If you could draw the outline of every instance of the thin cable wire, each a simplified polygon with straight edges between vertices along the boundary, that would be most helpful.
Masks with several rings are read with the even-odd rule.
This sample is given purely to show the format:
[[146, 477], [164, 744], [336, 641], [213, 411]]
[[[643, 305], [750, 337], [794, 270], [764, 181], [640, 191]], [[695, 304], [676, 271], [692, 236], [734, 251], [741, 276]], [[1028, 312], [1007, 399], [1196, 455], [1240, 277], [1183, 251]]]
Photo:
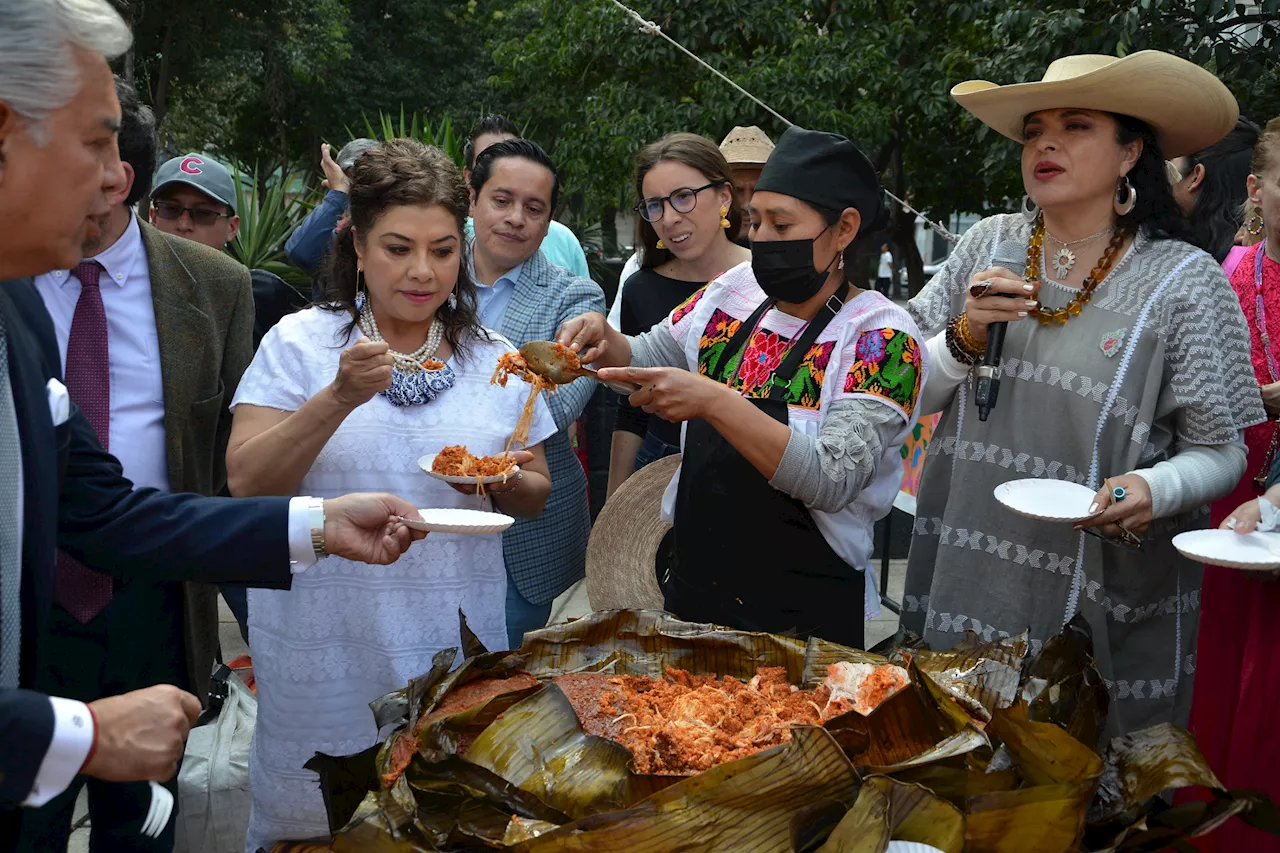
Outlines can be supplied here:
[[[647, 35], [661, 37], [673, 46], [729, 85], [737, 91], [760, 106], [788, 127], [794, 126], [794, 122], [789, 120], [767, 104], [664, 32], [656, 22], [646, 20], [637, 12], [617, 0], [608, 0], [634, 21], [640, 30]], [[887, 189], [881, 188], [885, 195], [904, 210], [917, 216], [933, 231], [953, 244], [959, 243], [960, 237], [932, 220], [905, 201], [899, 198]]]

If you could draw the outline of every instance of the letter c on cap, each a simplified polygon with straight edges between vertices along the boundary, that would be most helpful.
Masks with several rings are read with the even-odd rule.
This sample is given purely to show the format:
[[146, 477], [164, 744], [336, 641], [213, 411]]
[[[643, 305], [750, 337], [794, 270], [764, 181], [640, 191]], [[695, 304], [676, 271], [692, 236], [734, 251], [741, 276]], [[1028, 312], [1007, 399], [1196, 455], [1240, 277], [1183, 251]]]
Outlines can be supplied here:
[[182, 172], [187, 174], [196, 175], [202, 174], [202, 169], [200, 168], [203, 164], [203, 160], [195, 156], [188, 156], [182, 160], [179, 167]]

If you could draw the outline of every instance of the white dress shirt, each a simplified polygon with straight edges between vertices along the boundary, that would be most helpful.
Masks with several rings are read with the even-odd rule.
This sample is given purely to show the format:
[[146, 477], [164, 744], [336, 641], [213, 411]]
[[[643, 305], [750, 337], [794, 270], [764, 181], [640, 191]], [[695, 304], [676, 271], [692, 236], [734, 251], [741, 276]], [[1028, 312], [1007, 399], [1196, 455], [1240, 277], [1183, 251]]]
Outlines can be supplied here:
[[[124, 475], [138, 486], [170, 490], [165, 446], [163, 386], [158, 339], [146, 253], [137, 219], [133, 216], [120, 240], [94, 258], [104, 267], [99, 283], [107, 319], [110, 366], [110, 450], [122, 464]], [[24, 806], [38, 808], [65, 790], [81, 769], [95, 740], [94, 720], [85, 703], [51, 696], [55, 723], [53, 737]], [[53, 321], [64, 371], [69, 334], [82, 283], [69, 271], [61, 270], [36, 277], [35, 285]], [[292, 571], [298, 572], [317, 561], [312, 545], [308, 497], [293, 497], [289, 504], [288, 534]], [[23, 530], [19, 527], [19, 550]]]
[[[115, 243], [94, 258], [104, 267], [99, 284], [106, 316], [110, 365], [110, 409], [108, 449], [121, 463], [125, 475], [138, 486], [170, 491], [165, 445], [164, 398], [159, 346], [147, 257], [137, 219], [131, 215], [128, 227]], [[35, 285], [53, 321], [64, 372], [71, 326], [82, 285], [71, 271], [59, 270], [36, 277]]]

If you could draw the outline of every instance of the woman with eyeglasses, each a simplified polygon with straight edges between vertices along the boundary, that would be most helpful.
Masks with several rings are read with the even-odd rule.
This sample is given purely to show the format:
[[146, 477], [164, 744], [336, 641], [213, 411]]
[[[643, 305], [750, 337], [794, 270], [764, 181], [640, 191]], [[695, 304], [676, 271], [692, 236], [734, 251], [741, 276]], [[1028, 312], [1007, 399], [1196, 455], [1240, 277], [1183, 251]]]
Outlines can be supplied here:
[[[709, 140], [691, 133], [672, 133], [640, 150], [636, 161], [635, 184], [639, 203], [635, 206], [642, 256], [641, 269], [628, 278], [621, 299], [621, 333], [635, 336], [650, 329], [717, 275], [750, 259], [750, 251], [731, 241], [744, 219], [737, 193], [729, 177], [729, 167], [718, 147]], [[625, 399], [620, 401], [612, 441], [608, 494], [612, 494], [632, 473], [660, 458], [679, 452], [680, 426], [632, 406]]]
[[[566, 323], [559, 339], [601, 370], [601, 377], [640, 384], [630, 404], [683, 425], [681, 466], [663, 498], [663, 516], [674, 524], [671, 559], [660, 574], [667, 609], [683, 619], [757, 631], [819, 637], [857, 647], [863, 644], [865, 619], [878, 613], [879, 599], [870, 568], [874, 523], [889, 511], [902, 476], [900, 446], [915, 422], [916, 400], [926, 376], [919, 333], [905, 310], [877, 292], [852, 289], [849, 280], [859, 238], [884, 222], [883, 194], [873, 165], [847, 138], [793, 127], [784, 134], [761, 173], [750, 206], [752, 257], [701, 288], [649, 331], [629, 338], [612, 329], [601, 314], [588, 314]], [[658, 231], [665, 241], [683, 230]]]

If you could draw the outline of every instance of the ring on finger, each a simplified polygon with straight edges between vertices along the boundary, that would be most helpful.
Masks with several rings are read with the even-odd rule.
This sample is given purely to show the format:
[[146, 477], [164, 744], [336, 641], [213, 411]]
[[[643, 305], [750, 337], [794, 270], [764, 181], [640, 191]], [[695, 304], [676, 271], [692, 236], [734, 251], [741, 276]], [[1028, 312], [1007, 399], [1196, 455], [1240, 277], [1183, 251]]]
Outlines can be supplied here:
[[1121, 539], [1128, 545], [1135, 548], [1141, 548], [1143, 543], [1141, 538], [1123, 526], [1121, 522], [1116, 522], [1116, 526], [1122, 533]]
[[969, 289], [969, 295], [975, 299], [980, 299], [986, 297], [990, 292], [993, 286], [988, 282], [979, 283], [971, 285]]

